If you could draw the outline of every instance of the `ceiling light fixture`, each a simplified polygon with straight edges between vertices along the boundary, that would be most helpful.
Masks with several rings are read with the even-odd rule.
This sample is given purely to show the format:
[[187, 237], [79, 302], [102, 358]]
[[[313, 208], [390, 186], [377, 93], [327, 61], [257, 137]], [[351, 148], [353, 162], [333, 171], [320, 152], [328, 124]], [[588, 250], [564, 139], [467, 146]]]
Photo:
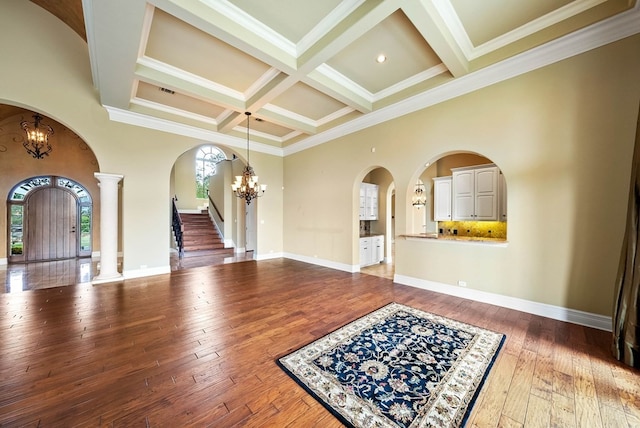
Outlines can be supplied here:
[[251, 113], [249, 112], [245, 112], [247, 119], [247, 163], [243, 171], [243, 176], [236, 176], [236, 181], [231, 186], [234, 193], [237, 197], [245, 200], [248, 206], [252, 200], [263, 195], [266, 189], [266, 184], [258, 185], [258, 176], [255, 175], [254, 171], [249, 162], [249, 124]]
[[387, 57], [383, 54], [379, 54], [376, 59], [376, 60], [378, 63], [382, 63], [386, 61]]
[[426, 204], [426, 193], [424, 184], [419, 180], [417, 181], [414, 191], [414, 195], [412, 199], [412, 205], [417, 207], [419, 209]]
[[23, 146], [32, 157], [36, 159], [42, 159], [52, 151], [52, 147], [49, 142], [49, 137], [55, 133], [52, 127], [48, 125], [41, 124], [42, 117], [37, 113], [33, 114], [34, 122], [22, 121], [20, 124], [26, 135]]

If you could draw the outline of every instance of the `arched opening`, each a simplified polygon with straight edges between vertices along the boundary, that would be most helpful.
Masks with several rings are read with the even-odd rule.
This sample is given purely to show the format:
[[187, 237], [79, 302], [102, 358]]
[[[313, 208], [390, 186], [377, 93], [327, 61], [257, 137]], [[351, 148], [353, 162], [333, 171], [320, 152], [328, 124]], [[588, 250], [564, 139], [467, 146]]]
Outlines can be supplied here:
[[393, 279], [394, 270], [395, 188], [393, 177], [387, 169], [380, 167], [374, 167], [369, 170], [358, 183], [359, 189], [358, 232], [358, 264], [361, 272]]
[[[477, 153], [467, 152], [456, 152], [446, 154], [427, 163], [408, 192], [412, 196], [408, 199], [412, 205], [409, 211], [408, 226], [408, 234], [453, 239], [480, 239], [507, 240], [507, 193], [506, 180], [500, 168], [490, 159]], [[420, 192], [425, 196], [420, 204], [415, 203]]]
[[179, 241], [176, 231], [172, 224], [172, 265], [176, 268], [208, 265], [245, 260], [247, 251], [255, 248], [256, 235], [255, 220], [255, 201], [247, 208], [245, 202], [235, 197], [231, 189], [234, 176], [240, 174], [244, 165], [232, 150], [223, 146], [209, 144], [195, 147], [185, 152], [176, 159], [170, 177], [170, 197], [177, 213], [183, 223], [197, 220], [202, 225], [206, 224], [206, 228], [198, 227], [199, 231], [191, 233], [188, 225], [183, 225], [185, 232], [182, 259], [179, 250]]

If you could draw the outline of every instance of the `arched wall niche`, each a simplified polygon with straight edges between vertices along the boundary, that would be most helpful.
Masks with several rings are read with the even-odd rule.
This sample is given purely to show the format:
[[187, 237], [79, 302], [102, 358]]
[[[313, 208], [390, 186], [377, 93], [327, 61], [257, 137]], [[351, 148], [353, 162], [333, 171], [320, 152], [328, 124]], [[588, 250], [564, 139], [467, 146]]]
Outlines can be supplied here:
[[[452, 176], [452, 169], [493, 164], [500, 168], [493, 160], [479, 153], [468, 151], [452, 151], [435, 156], [426, 162], [423, 167], [414, 174], [411, 184], [407, 190], [407, 201], [412, 202], [417, 184], [423, 183], [426, 196], [426, 202], [424, 206], [411, 206], [407, 211], [408, 234], [438, 234], [500, 239], [507, 240], [506, 203], [506, 179], [500, 170], [500, 179], [505, 181], [501, 184], [499, 180], [497, 191], [503, 193], [498, 195], [497, 199], [499, 215], [497, 221], [444, 221], [435, 219], [434, 178]], [[502, 205], [504, 213], [500, 213]], [[504, 200], [504, 205], [500, 204]]]

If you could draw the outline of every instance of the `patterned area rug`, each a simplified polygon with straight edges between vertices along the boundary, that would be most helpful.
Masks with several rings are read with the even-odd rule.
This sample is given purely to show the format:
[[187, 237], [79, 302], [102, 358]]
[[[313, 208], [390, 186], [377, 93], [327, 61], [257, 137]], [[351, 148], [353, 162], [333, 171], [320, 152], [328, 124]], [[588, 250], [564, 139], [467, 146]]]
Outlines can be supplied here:
[[505, 338], [503, 335], [396, 303], [392, 303], [358, 319], [314, 342], [277, 360], [282, 368], [347, 426], [357, 427], [459, 427], [464, 425], [472, 406]]

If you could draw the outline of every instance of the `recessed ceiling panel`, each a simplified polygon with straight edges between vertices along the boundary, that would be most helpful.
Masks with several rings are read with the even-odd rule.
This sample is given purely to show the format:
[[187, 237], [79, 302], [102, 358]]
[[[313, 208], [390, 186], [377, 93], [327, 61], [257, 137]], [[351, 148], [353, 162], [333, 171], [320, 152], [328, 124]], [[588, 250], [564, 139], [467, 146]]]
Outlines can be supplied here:
[[294, 113], [308, 118], [312, 120], [317, 121], [330, 115], [345, 107], [344, 104], [313, 88], [303, 83], [299, 82], [273, 100], [271, 104]]
[[192, 113], [214, 119], [221, 114], [224, 110], [220, 107], [192, 97], [182, 94], [176, 92], [172, 93], [163, 90], [157, 86], [140, 81], [137, 88], [136, 97], [141, 99], [146, 100], [186, 112]]
[[231, 0], [229, 1], [249, 15], [265, 24], [273, 30], [293, 43], [297, 43], [308, 33], [327, 15], [341, 3], [341, 0], [302, 1], [298, 0]]
[[[293, 130], [289, 128], [269, 122], [260, 119], [256, 117], [252, 117], [250, 128], [251, 131], [256, 131], [261, 133], [275, 136], [281, 138], [293, 132]], [[246, 121], [244, 124], [246, 125]]]
[[[440, 60], [403, 12], [398, 10], [355, 41], [337, 55], [330, 59], [327, 64], [345, 76], [371, 93], [374, 94], [395, 84], [439, 64]], [[384, 54], [388, 59], [383, 63], [377, 63], [376, 59], [379, 54]]]
[[243, 52], [160, 10], [156, 7], [145, 51], [145, 55], [234, 90], [243, 92], [271, 68], [266, 64]]
[[503, 34], [513, 30], [533, 20], [541, 17], [572, 2], [572, 0], [547, 0], [525, 1], [501, 0], [450, 0], [469, 38], [474, 46], [478, 46]]

